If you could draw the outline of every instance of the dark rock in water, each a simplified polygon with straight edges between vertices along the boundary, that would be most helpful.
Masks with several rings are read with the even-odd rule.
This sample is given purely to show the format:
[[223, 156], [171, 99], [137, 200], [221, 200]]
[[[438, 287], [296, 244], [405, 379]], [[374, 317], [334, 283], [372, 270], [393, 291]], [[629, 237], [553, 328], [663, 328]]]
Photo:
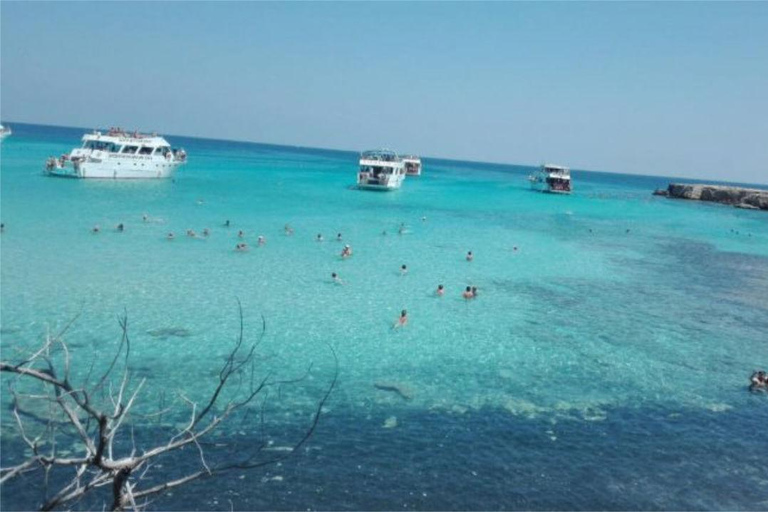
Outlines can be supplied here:
[[736, 205], [735, 204], [736, 208], [745, 209], [750, 209], [755, 210], [760, 209], [759, 207], [749, 204], [745, 203], [741, 203]]
[[742, 208], [768, 210], [768, 190], [752, 189], [739, 187], [701, 184], [678, 184], [672, 183], [668, 186], [667, 193], [668, 197], [713, 202], [732, 205]]
[[669, 194], [668, 190], [662, 189], [656, 189], [655, 191], [654, 189], [653, 195], [662, 196], [669, 196]]
[[147, 334], [154, 337], [165, 339], [171, 337], [180, 337], [182, 338], [191, 336], [192, 332], [185, 328], [177, 327], [169, 327], [167, 328], [160, 328], [147, 331]]
[[383, 391], [387, 391], [395, 393], [405, 400], [408, 401], [412, 399], [413, 395], [409, 388], [403, 385], [398, 383], [388, 382], [378, 382], [374, 384], [375, 389], [376, 388]]

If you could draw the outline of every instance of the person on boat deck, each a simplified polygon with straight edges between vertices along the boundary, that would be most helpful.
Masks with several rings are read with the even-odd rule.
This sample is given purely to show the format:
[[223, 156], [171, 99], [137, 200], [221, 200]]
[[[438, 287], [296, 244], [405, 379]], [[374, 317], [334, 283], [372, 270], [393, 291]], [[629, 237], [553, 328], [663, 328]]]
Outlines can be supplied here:
[[169, 240], [173, 240], [175, 237], [174, 233], [173, 232], [169, 232], [166, 238]]
[[441, 296], [445, 295], [444, 294], [444, 286], [441, 284], [439, 284], [436, 291], [436, 295]]
[[401, 328], [399, 327], [404, 327], [408, 322], [407, 311], [403, 309], [400, 316], [397, 320], [393, 326], [394, 329]]
[[322, 242], [323, 241], [323, 237], [322, 234], [318, 233], [316, 237], [316, 241], [318, 242]]
[[470, 286], [467, 286], [465, 290], [462, 295], [464, 299], [472, 299], [474, 296], [472, 292], [472, 290]]
[[98, 224], [94, 226], [91, 231], [93, 232], [91, 233], [98, 233], [100, 232], [100, 228]]
[[352, 250], [350, 246], [351, 245], [345, 245], [341, 253], [341, 257], [344, 258], [350, 257], [352, 254]]
[[243, 238], [244, 236], [244, 232], [241, 230], [239, 230], [238, 235], [239, 238]]
[[402, 264], [400, 270], [400, 274], [402, 275], [406, 275], [408, 271], [407, 268], [408, 267], [404, 264]]
[[331, 276], [334, 283], [338, 284], [343, 285], [344, 283], [341, 279], [336, 272], [333, 272]]
[[122, 232], [124, 231], [124, 225], [123, 223], [121, 223], [116, 226], [117, 231]]
[[257, 241], [258, 245], [262, 246], [266, 244], [266, 239], [263, 235], [259, 235], [258, 239]]
[[343, 241], [342, 240], [342, 234], [340, 233], [338, 233], [336, 239], [339, 242]]
[[466, 260], [469, 261], [473, 261], [473, 255], [472, 251], [468, 251], [467, 255], [466, 256]]

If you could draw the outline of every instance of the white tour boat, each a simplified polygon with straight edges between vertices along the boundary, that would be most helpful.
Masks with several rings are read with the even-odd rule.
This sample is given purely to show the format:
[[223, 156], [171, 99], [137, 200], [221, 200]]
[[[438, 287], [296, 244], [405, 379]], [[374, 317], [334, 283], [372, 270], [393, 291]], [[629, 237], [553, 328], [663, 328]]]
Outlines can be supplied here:
[[405, 167], [406, 173], [409, 176], [420, 176], [422, 172], [422, 163], [420, 157], [412, 155], [402, 157]]
[[12, 131], [11, 131], [10, 127], [5, 127], [0, 124], [0, 140], [1, 140], [10, 135], [11, 135]]
[[569, 168], [555, 165], [544, 164], [535, 172], [529, 176], [529, 179], [532, 189], [544, 192], [564, 194], [571, 194], [571, 177]]
[[362, 153], [359, 162], [359, 169], [357, 183], [359, 188], [379, 190], [391, 190], [400, 188], [405, 178], [405, 166], [403, 160], [394, 152], [390, 150], [383, 149], [367, 151]]
[[62, 177], [106, 179], [154, 179], [171, 177], [176, 169], [188, 161], [184, 149], [173, 150], [167, 140], [154, 133], [150, 135], [135, 132], [130, 133], [114, 128], [105, 133], [97, 131], [82, 136], [83, 147], [73, 149], [69, 155], [63, 155], [59, 158], [51, 157], [46, 162], [45, 170], [48, 175]]

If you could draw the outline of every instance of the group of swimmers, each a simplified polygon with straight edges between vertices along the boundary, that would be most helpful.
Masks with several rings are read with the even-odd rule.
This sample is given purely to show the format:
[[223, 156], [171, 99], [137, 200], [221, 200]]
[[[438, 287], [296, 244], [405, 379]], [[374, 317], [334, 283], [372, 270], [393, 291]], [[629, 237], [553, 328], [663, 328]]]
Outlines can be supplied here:
[[750, 379], [750, 383], [749, 390], [755, 392], [757, 391], [768, 392], [768, 376], [765, 371], [759, 370], [761, 371], [754, 371]]

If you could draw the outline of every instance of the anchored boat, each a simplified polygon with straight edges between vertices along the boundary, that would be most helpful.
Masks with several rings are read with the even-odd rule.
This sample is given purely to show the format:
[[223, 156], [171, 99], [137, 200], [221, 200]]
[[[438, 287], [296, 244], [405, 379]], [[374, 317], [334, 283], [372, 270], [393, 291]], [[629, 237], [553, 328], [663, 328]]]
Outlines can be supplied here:
[[400, 188], [405, 177], [405, 166], [403, 160], [393, 151], [385, 149], [366, 151], [362, 153], [359, 162], [359, 170], [357, 180], [358, 187], [362, 189], [385, 190], [392, 190]]
[[552, 193], [567, 194], [571, 194], [571, 182], [570, 169], [566, 167], [548, 164], [544, 164], [535, 172], [528, 177], [533, 190]]
[[142, 134], [135, 131], [131, 133], [118, 129], [111, 129], [105, 134], [98, 131], [84, 135], [82, 139], [83, 145], [58, 158], [51, 157], [46, 161], [45, 172], [51, 176], [79, 178], [108, 179], [154, 179], [171, 177], [177, 168], [187, 162], [187, 155], [183, 149], [172, 149], [167, 140], [156, 134]]
[[406, 175], [411, 176], [420, 176], [422, 172], [422, 163], [420, 157], [412, 155], [408, 155], [402, 157], [405, 167]]

